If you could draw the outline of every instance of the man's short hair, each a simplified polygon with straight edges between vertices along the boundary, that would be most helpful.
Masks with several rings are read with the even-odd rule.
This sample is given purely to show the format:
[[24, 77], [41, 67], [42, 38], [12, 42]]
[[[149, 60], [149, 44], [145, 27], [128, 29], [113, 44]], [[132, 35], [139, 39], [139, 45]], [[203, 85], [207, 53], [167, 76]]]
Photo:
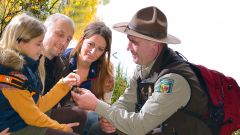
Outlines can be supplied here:
[[62, 20], [66, 21], [69, 25], [71, 25], [73, 29], [75, 29], [75, 25], [72, 19], [65, 15], [60, 13], [55, 13], [51, 15], [45, 20], [44, 24], [46, 27], [47, 28], [54, 26], [55, 22], [58, 20]]

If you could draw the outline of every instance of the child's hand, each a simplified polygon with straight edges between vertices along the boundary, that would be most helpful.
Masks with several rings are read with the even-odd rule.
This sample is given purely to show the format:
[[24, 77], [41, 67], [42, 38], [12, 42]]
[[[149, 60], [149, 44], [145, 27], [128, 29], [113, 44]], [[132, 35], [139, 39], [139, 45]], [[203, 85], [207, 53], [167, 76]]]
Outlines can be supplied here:
[[72, 123], [68, 123], [67, 125], [69, 128], [71, 133], [72, 131], [73, 133], [73, 129], [72, 128], [80, 125], [80, 123], [76, 122]]
[[0, 135], [10, 135], [9, 130], [9, 128], [6, 129], [1, 132], [0, 131]]
[[80, 83], [80, 76], [78, 74], [74, 73], [69, 73], [66, 77], [62, 79], [64, 83], [70, 86], [71, 87], [76, 85], [77, 87]]

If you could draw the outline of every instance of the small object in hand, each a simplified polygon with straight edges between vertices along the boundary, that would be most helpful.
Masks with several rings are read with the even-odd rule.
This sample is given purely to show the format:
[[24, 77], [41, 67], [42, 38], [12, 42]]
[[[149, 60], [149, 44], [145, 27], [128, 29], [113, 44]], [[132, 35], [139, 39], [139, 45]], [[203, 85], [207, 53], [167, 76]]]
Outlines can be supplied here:
[[81, 90], [82, 89], [76, 86], [73, 86], [72, 89], [72, 91], [81, 95], [85, 93]]
[[72, 91], [74, 91], [76, 93], [80, 93], [80, 90], [76, 85], [72, 87]]
[[[79, 93], [79, 89], [77, 85], [74, 85], [71, 90], [77, 93]], [[73, 70], [73, 73], [76, 73], [77, 72], [77, 68], [76, 70]], [[77, 83], [77, 80], [76, 81]]]

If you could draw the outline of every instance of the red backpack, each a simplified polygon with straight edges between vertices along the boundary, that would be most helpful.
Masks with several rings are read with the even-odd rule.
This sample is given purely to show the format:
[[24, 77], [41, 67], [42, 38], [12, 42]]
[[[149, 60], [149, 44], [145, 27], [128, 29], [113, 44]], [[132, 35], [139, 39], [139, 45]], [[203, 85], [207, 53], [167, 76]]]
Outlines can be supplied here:
[[240, 128], [240, 88], [237, 83], [233, 78], [225, 76], [225, 75], [217, 71], [209, 69], [201, 65], [197, 65], [189, 63], [191, 65], [190, 66], [197, 76], [200, 82], [201, 86], [208, 96], [209, 101], [208, 104], [208, 112], [205, 113], [207, 114], [201, 117], [201, 118], [212, 130], [214, 134], [219, 135], [230, 135], [235, 131]]

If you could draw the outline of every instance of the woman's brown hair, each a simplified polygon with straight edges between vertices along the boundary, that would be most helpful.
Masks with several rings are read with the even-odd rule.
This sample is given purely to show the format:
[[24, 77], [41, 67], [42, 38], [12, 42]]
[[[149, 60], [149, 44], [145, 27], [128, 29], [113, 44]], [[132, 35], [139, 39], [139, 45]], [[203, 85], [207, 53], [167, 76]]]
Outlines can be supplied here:
[[[97, 69], [97, 78], [94, 80], [92, 82], [91, 90], [94, 95], [98, 98], [104, 100], [104, 93], [112, 91], [113, 85], [113, 81], [114, 77], [113, 72], [113, 66], [110, 62], [111, 48], [112, 37], [112, 33], [110, 29], [106, 26], [104, 22], [92, 22], [94, 23], [90, 23], [85, 29], [83, 35], [79, 41], [77, 45], [72, 51], [70, 54], [70, 58], [74, 57], [75, 55], [79, 55], [83, 41], [88, 38], [89, 38], [94, 35], [97, 34], [101, 36], [105, 39], [106, 43], [106, 47], [104, 52], [100, 58], [98, 59], [99, 63]], [[111, 87], [109, 87], [109, 83], [112, 83]]]

